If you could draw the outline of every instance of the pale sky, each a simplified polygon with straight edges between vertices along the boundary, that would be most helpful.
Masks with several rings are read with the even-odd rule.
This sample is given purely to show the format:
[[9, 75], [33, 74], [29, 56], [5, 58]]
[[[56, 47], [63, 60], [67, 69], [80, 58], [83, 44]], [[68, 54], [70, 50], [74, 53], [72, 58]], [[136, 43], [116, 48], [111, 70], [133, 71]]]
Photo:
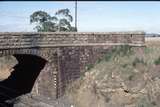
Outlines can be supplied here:
[[[147, 32], [160, 33], [160, 2], [156, 1], [154, 2], [140, 1], [142, 2], [134, 1], [128, 1], [130, 2], [124, 1], [117, 2], [115, 1], [110, 2], [104, 1], [78, 1], [78, 31], [81, 32], [98, 32], [119, 31], [143, 31]], [[29, 23], [29, 16], [34, 12], [38, 10], [41, 10], [47, 12], [52, 15], [54, 15], [55, 11], [59, 9], [69, 8], [73, 17], [74, 17], [75, 2], [73, 1], [67, 2], [63, 1], [59, 1], [55, 2], [56, 1], [39, 2], [33, 1], [27, 2], [23, 1], [15, 2], [17, 1], [12, 2], [10, 1], [4, 2], [6, 1], [1, 1], [0, 4], [0, 32], [31, 32], [35, 31], [33, 29], [34, 25]], [[74, 22], [71, 24], [74, 25]]]

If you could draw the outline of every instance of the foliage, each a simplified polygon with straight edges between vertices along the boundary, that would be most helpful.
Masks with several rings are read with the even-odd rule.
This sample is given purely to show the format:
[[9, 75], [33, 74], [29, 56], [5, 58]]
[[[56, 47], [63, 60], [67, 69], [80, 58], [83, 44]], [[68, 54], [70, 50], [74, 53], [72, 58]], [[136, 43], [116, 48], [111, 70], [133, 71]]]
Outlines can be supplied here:
[[156, 65], [159, 65], [160, 63], [160, 57], [154, 61], [155, 66]]
[[108, 51], [106, 55], [105, 56], [105, 61], [109, 61], [112, 57], [116, 57], [117, 55], [122, 56], [128, 55], [127, 56], [131, 54], [132, 54], [131, 46], [127, 45], [124, 45], [120, 46], [113, 47], [113, 49], [109, 50], [109, 53]]
[[127, 64], [123, 64], [122, 67], [125, 68], [129, 65]]
[[105, 56], [105, 61], [109, 61], [111, 59], [112, 55], [112, 51], [108, 52]]
[[[100, 60], [96, 62], [101, 62], [96, 65], [95, 63], [93, 70], [92, 68], [89, 73], [83, 77], [82, 83], [79, 89], [74, 89], [78, 92], [72, 93], [71, 93], [73, 97], [71, 101], [75, 102], [75, 106], [80, 107], [98, 107], [94, 104], [89, 102], [97, 102], [101, 101], [101, 102], [98, 106], [103, 107], [117, 107], [121, 106], [140, 107], [159, 107], [158, 99], [159, 95], [159, 81], [160, 81], [158, 77], [159, 74], [158, 69], [158, 67], [156, 71], [154, 68], [153, 59], [157, 58], [156, 59], [160, 62], [160, 55], [158, 59], [157, 56], [158, 56], [160, 51], [159, 47], [146, 47], [147, 53], [146, 55], [145, 50], [140, 50], [136, 48], [131, 48], [127, 46], [117, 46], [114, 48], [110, 49], [107, 53], [108, 57], [107, 57], [110, 61], [106, 62], [103, 56], [103, 61]], [[88, 90], [90, 91], [93, 87], [98, 93], [95, 94], [95, 91], [93, 91], [89, 94]], [[97, 99], [91, 99], [92, 95], [94, 97], [92, 98], [98, 97], [98, 101]], [[153, 77], [155, 77], [158, 79], [152, 79], [152, 81], [149, 79]], [[118, 60], [114, 61], [114, 60], [115, 55]], [[154, 75], [152, 70], [155, 70]], [[151, 63], [149, 64], [148, 62], [153, 62]], [[85, 99], [84, 101], [80, 99]], [[143, 49], [143, 47], [139, 47], [141, 48]], [[95, 88], [95, 84], [97, 84], [96, 86]], [[87, 102], [85, 102], [86, 100], [87, 98]], [[122, 56], [125, 55], [124, 57]], [[115, 93], [110, 93], [113, 92]]]
[[95, 66], [93, 64], [89, 64], [85, 67], [87, 67], [87, 70], [89, 70], [93, 68]]
[[131, 81], [133, 80], [134, 75], [132, 74], [133, 75], [129, 75], [128, 80]]
[[147, 47], [145, 47], [144, 50], [144, 51], [147, 55], [150, 51], [151, 53], [151, 49]]
[[99, 64], [103, 59], [102, 58], [98, 58], [96, 62], [96, 64]]
[[143, 59], [140, 59], [136, 57], [133, 62], [132, 64], [134, 67], [139, 63], [146, 64]]
[[135, 106], [140, 107], [155, 107], [155, 104], [151, 103], [148, 98], [144, 97], [145, 98], [142, 98], [139, 100], [137, 105]]
[[73, 18], [70, 14], [70, 10], [68, 9], [62, 9], [58, 10], [56, 13], [55, 11], [55, 16], [52, 16], [47, 13], [47, 12], [42, 11], [38, 11], [34, 12], [31, 16], [30, 14], [30, 23], [33, 24], [31, 23], [36, 23], [36, 27], [33, 29], [35, 29], [39, 32], [55, 32], [59, 31], [57, 32], [65, 31], [63, 32], [77, 31], [77, 29], [71, 25], [72, 20], [73, 22]]
[[123, 56], [127, 56], [125, 55], [130, 56], [128, 55], [132, 54], [131, 46], [127, 45], [123, 45], [115, 47], [113, 52], [115, 52], [115, 55]]

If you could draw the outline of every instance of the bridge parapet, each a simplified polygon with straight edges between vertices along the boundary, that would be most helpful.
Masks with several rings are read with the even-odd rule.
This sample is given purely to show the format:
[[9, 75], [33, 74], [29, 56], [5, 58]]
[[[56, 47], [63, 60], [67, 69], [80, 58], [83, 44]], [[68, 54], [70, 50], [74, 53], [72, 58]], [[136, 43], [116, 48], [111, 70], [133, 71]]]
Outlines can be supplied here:
[[131, 45], [140, 46], [144, 45], [144, 37], [145, 33], [143, 32], [43, 32], [39, 33], [35, 32], [21, 32], [17, 33], [13, 32], [6, 32], [2, 33], [1, 31], [0, 36], [0, 49], [17, 48], [22, 48], [41, 47], [50, 47], [69, 46], [92, 46], [97, 45], [121, 45], [126, 44]]

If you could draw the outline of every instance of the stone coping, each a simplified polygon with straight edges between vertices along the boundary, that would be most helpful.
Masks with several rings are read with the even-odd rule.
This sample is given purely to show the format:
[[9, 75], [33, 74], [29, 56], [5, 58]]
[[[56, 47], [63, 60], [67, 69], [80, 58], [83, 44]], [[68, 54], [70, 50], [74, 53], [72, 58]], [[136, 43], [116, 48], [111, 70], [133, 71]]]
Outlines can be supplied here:
[[141, 31], [131, 31], [133, 32], [127, 31], [129, 32], [0, 32], [0, 36], [3, 34], [8, 34], [17, 35], [15, 34], [20, 35], [27, 34], [25, 35], [36, 34], [118, 34], [116, 35], [121, 34], [119, 35], [124, 34], [137, 34], [142, 35], [140, 34], [145, 34], [145, 32]]

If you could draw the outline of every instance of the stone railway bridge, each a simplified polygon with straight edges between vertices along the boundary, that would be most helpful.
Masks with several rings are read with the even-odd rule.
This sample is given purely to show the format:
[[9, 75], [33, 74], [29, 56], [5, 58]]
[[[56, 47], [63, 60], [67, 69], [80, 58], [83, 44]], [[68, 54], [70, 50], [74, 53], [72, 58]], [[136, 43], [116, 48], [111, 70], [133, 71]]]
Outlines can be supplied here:
[[45, 97], [49, 99], [53, 99], [57, 98], [63, 94], [67, 85], [71, 82], [80, 77], [81, 74], [86, 71], [86, 65], [95, 63], [97, 59], [102, 57], [107, 51], [115, 45], [124, 45], [139, 46], [143, 46], [145, 41], [144, 38], [145, 32], [92, 32], [88, 33], [78, 32], [65, 32], [53, 33], [49, 32], [39, 33], [33, 33], [29, 32], [17, 33], [9, 32], [7, 33], [0, 33], [0, 57], [4, 56], [11, 55], [15, 56], [19, 63], [14, 67], [14, 71], [11, 74], [9, 78], [0, 82], [0, 101], [4, 101], [10, 98], [14, 98], [23, 94], [30, 93], [36, 96], [41, 96]]

